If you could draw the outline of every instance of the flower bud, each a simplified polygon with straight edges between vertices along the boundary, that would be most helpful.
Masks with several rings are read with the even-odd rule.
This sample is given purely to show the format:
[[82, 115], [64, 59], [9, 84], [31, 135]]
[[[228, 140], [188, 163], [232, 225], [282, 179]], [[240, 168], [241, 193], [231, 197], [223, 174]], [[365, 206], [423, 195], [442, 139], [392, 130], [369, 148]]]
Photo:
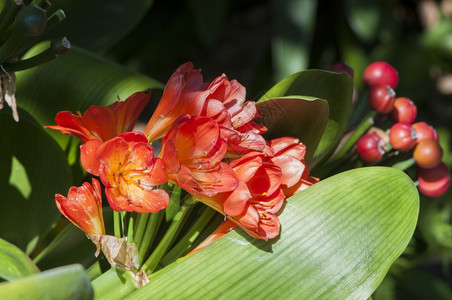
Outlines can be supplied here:
[[18, 30], [25, 34], [27, 36], [36, 36], [44, 32], [46, 28], [47, 24], [47, 15], [45, 10], [36, 5], [27, 5], [17, 13], [16, 23]]
[[382, 158], [386, 151], [386, 144], [382, 138], [378, 134], [374, 133], [369, 133], [364, 135], [358, 140], [357, 144], [356, 151], [359, 157], [365, 162], [369, 163], [373, 163], [378, 161]]
[[395, 123], [390, 129], [389, 137], [392, 147], [397, 150], [402, 151], [408, 151], [413, 148], [416, 143], [416, 134], [414, 130], [410, 124], [406, 123]]
[[421, 193], [429, 197], [438, 197], [444, 194], [448, 189], [450, 185], [450, 176], [449, 171], [446, 165], [442, 161], [434, 167], [427, 169], [428, 168], [417, 167], [418, 184], [419, 182], [418, 188]]
[[369, 88], [376, 85], [389, 85], [393, 89], [395, 89], [398, 83], [399, 78], [398, 73], [394, 67], [383, 61], [378, 61], [380, 62], [375, 62], [368, 65], [364, 71], [363, 76], [363, 80], [365, 84]]
[[372, 108], [378, 112], [384, 114], [389, 113], [393, 108], [395, 96], [396, 95], [393, 89], [388, 85], [378, 85], [371, 87], [368, 93], [368, 102], [371, 108]]
[[405, 97], [399, 97], [394, 100], [394, 105], [393, 109], [390, 113], [391, 118], [394, 122], [413, 123], [416, 118], [417, 114], [417, 108], [416, 106], [409, 98]]

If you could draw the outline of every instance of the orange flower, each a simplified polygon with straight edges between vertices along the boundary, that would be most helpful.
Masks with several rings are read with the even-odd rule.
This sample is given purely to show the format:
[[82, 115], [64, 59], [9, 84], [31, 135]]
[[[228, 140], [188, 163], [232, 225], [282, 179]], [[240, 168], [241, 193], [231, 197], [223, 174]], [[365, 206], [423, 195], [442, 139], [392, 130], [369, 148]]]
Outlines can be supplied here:
[[146, 127], [144, 133], [151, 142], [164, 136], [179, 116], [187, 114], [191, 116], [205, 116], [213, 119], [219, 124], [222, 137], [230, 144], [236, 145], [236, 149], [245, 150], [243, 149], [262, 150], [265, 145], [265, 141], [261, 135], [267, 129], [251, 122], [257, 115], [257, 109], [254, 102], [250, 101], [245, 102], [246, 89], [235, 80], [229, 81], [225, 74], [216, 78], [210, 85], [204, 83], [200, 70], [193, 70], [193, 64], [189, 62], [179, 67], [167, 82], [162, 98]]
[[270, 159], [274, 164], [280, 167], [282, 171], [282, 182], [281, 186], [286, 197], [289, 197], [305, 189], [315, 183], [319, 181], [319, 179], [309, 175], [309, 170], [304, 159], [306, 151], [306, 147], [304, 144], [300, 143], [298, 139], [291, 137], [284, 137], [268, 141], [269, 148], [273, 151], [274, 157]]
[[257, 115], [257, 109], [254, 101], [245, 101], [246, 90], [242, 85], [235, 80], [229, 81], [226, 75], [223, 74], [215, 79], [207, 88], [210, 92], [207, 98], [201, 115], [212, 118], [220, 125], [222, 132], [222, 136], [227, 139], [229, 146], [233, 151], [244, 150], [262, 150], [265, 146], [265, 140], [261, 135], [267, 129], [252, 122], [251, 122]]
[[[156, 212], [167, 207], [169, 200], [167, 192], [161, 189], [156, 189], [153, 187], [163, 184], [167, 182], [164, 171], [162, 161], [158, 158], [154, 158], [154, 149], [147, 143], [147, 139], [142, 133], [136, 132], [127, 132], [103, 143], [95, 140], [89, 141], [82, 146], [81, 157], [82, 162], [90, 166], [86, 169], [95, 175], [99, 175], [102, 182], [105, 186], [105, 192], [108, 200], [112, 208], [117, 211]], [[83, 151], [84, 147], [91, 149], [89, 156], [85, 157], [87, 152]]]
[[144, 133], [150, 142], [163, 137], [178, 117], [185, 114], [196, 116], [200, 115], [206, 98], [210, 92], [205, 90], [205, 86], [200, 70], [194, 70], [192, 62], [187, 62], [179, 67], [172, 75], [167, 83], [162, 97], [156, 109], [150, 119], [144, 131]]
[[169, 181], [180, 186], [188, 192], [194, 195], [203, 195], [212, 196], [218, 193], [231, 191], [238, 186], [238, 180], [234, 172], [227, 164], [222, 161], [226, 152], [227, 146], [225, 140], [221, 138], [219, 125], [215, 121], [210, 118], [197, 116], [194, 117], [187, 115], [178, 119], [162, 140], [162, 147], [160, 155], [165, 165], [165, 171]]
[[59, 194], [54, 195], [57, 207], [64, 216], [81, 229], [88, 235], [104, 235], [105, 231], [102, 213], [102, 207], [101, 190], [99, 182], [95, 179], [92, 179], [92, 185], [86, 181], [82, 186], [78, 187], [72, 186], [69, 190], [67, 198]]
[[118, 101], [106, 107], [93, 105], [88, 108], [82, 116], [73, 114], [68, 111], [63, 111], [58, 113], [55, 120], [58, 125], [54, 126], [44, 126], [47, 128], [59, 130], [64, 134], [73, 135], [85, 142], [92, 139], [96, 139], [100, 141], [106, 141], [122, 133], [127, 132], [132, 130], [140, 114], [150, 100], [150, 91], [146, 92], [138, 92], [133, 94], [124, 101]]

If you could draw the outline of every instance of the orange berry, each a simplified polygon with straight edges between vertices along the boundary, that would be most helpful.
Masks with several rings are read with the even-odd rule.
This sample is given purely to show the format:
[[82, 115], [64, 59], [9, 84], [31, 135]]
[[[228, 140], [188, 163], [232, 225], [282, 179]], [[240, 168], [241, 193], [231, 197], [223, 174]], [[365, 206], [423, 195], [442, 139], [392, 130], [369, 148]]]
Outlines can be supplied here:
[[441, 161], [443, 154], [442, 148], [440, 147], [439, 143], [433, 140], [429, 139], [425, 139], [418, 142], [413, 151], [413, 156], [416, 162], [420, 167], [427, 168], [431, 168], [437, 165]]

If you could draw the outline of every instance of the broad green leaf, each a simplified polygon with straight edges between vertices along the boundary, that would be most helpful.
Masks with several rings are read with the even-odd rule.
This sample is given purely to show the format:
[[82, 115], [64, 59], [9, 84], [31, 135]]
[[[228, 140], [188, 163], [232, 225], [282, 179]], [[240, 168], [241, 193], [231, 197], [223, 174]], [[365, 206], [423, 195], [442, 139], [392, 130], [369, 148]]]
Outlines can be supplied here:
[[61, 8], [65, 13], [66, 19], [50, 32], [47, 38], [66, 36], [74, 44], [88, 50], [99, 52], [103, 52], [109, 49], [118, 42], [138, 24], [153, 4], [154, 0], [130, 0], [126, 2], [121, 0], [98, 0], [96, 1], [84, 0], [73, 1], [69, 0], [51, 0], [52, 4], [49, 15], [54, 11]]
[[345, 7], [345, 11], [347, 15], [347, 19], [350, 26], [353, 31], [358, 37], [366, 42], [374, 41], [378, 32], [380, 20], [380, 13], [381, 15], [380, 6], [381, 2], [377, 0], [369, 0], [365, 1], [355, 0], [344, 0]]
[[273, 0], [272, 5], [274, 20], [274, 34], [272, 40], [272, 58], [275, 71], [275, 79], [280, 80], [300, 70], [304, 70], [308, 67], [311, 43], [316, 19], [317, 1], [307, 0]]
[[1, 151], [0, 160], [0, 189], [2, 193], [0, 200], [2, 209], [0, 213], [0, 237], [16, 245], [29, 255], [39, 240], [47, 234], [56, 223], [60, 215], [55, 204], [55, 193], [67, 193], [72, 178], [66, 157], [61, 149], [53, 139], [23, 110], [19, 110], [20, 122], [15, 122], [10, 113], [4, 109], [0, 113], [0, 147]]
[[[124, 100], [135, 92], [150, 89], [162, 90], [163, 85], [152, 79], [136, 72], [79, 48], [73, 47], [68, 53], [52, 61], [41, 66], [16, 73], [17, 77], [17, 92], [16, 96], [18, 104], [35, 117], [41, 125], [55, 125], [55, 115], [60, 111], [84, 112], [90, 105], [108, 105], [120, 99]], [[47, 130], [65, 150], [70, 141], [69, 137], [53, 130]], [[46, 47], [48, 43], [43, 42], [32, 49], [27, 53], [27, 57], [36, 54]]]
[[240, 229], [232, 232], [187, 258], [179, 260], [151, 276], [150, 283], [132, 293], [127, 299], [141, 299], [145, 298], [170, 299], [260, 298], [297, 299], [367, 299], [382, 281], [391, 265], [401, 254], [410, 240], [415, 230], [419, 208], [418, 192], [411, 179], [402, 171], [385, 167], [367, 167], [344, 172], [324, 180], [288, 199], [285, 209], [280, 216], [281, 228], [280, 238], [270, 242], [252, 239]]
[[85, 273], [80, 265], [70, 265], [46, 271], [20, 279], [9, 282], [0, 283], [0, 293], [3, 299], [59, 299], [93, 299], [93, 291], [88, 277]]
[[[313, 168], [318, 164], [326, 160], [334, 151], [338, 145], [346, 129], [348, 120], [350, 115], [353, 90], [353, 80], [346, 74], [320, 70], [307, 70], [292, 75], [279, 82], [260, 98], [259, 101], [287, 96], [298, 96], [303, 97], [308, 96], [322, 99], [328, 101], [329, 109], [329, 117], [326, 128], [310, 163], [310, 167]], [[298, 128], [300, 133], [305, 128]]]
[[7, 280], [13, 280], [40, 272], [36, 266], [27, 255], [18, 248], [12, 244], [0, 238], [0, 278]]
[[269, 139], [285, 136], [292, 136], [297, 138], [306, 145], [307, 152], [305, 158], [308, 163], [312, 157], [325, 129], [328, 119], [328, 104], [325, 100], [309, 97], [283, 97], [279, 98], [270, 99], [257, 103], [258, 110], [262, 116], [261, 123], [266, 126], [269, 130], [265, 137]]

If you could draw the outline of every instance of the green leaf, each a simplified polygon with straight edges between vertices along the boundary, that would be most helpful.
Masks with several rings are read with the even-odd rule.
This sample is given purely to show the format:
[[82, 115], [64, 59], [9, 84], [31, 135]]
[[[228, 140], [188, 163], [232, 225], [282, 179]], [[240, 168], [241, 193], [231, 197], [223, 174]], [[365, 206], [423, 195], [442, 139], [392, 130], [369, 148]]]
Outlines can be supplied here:
[[98, 1], [82, 0], [75, 1], [65, 0], [52, 0], [51, 12], [58, 9], [62, 9], [65, 13], [66, 19], [53, 30], [46, 38], [52, 38], [62, 36], [67, 36], [71, 43], [91, 51], [103, 52], [109, 49], [118, 42], [137, 25], [147, 12], [154, 2], [153, 0], [130, 0], [126, 2], [119, 0]]
[[70, 265], [46, 271], [17, 280], [0, 284], [0, 295], [5, 299], [93, 299], [93, 291], [88, 276], [84, 273], [83, 268], [79, 265]]
[[382, 281], [391, 265], [401, 254], [410, 240], [415, 229], [419, 208], [418, 192], [411, 179], [402, 171], [385, 167], [369, 167], [347, 171], [324, 180], [288, 199], [285, 209], [280, 216], [281, 232], [279, 239], [269, 242], [252, 239], [240, 229], [232, 232], [187, 258], [179, 260], [149, 277], [150, 283], [131, 294], [130, 299], [154, 298], [176, 299], [237, 298], [322, 299], [367, 299]]
[[61, 149], [49, 135], [23, 110], [19, 110], [20, 122], [15, 122], [10, 114], [4, 108], [0, 113], [0, 143], [1, 147], [0, 164], [0, 189], [2, 193], [0, 204], [2, 208], [0, 215], [0, 237], [13, 243], [28, 254], [32, 252], [38, 241], [47, 234], [56, 223], [60, 215], [55, 203], [55, 193], [67, 193], [72, 178], [66, 157]]
[[0, 238], [0, 278], [7, 280], [13, 280], [40, 272], [36, 266], [27, 255], [18, 248], [12, 244]]
[[281, 98], [269, 99], [257, 103], [258, 110], [262, 117], [261, 122], [270, 130], [265, 135], [266, 140], [286, 136], [292, 136], [297, 138], [306, 145], [306, 153], [305, 160], [309, 163], [318, 145], [326, 126], [328, 119], [328, 104], [325, 100], [309, 97], [283, 97]]
[[[346, 129], [348, 120], [350, 115], [353, 91], [353, 80], [346, 74], [320, 70], [307, 70], [292, 75], [279, 82], [260, 98], [259, 101], [287, 96], [297, 96], [305, 98], [308, 96], [328, 101], [329, 109], [329, 117], [326, 128], [310, 163], [310, 167], [313, 168], [330, 157], [338, 145]], [[305, 128], [298, 128], [299, 132], [305, 130]]]

